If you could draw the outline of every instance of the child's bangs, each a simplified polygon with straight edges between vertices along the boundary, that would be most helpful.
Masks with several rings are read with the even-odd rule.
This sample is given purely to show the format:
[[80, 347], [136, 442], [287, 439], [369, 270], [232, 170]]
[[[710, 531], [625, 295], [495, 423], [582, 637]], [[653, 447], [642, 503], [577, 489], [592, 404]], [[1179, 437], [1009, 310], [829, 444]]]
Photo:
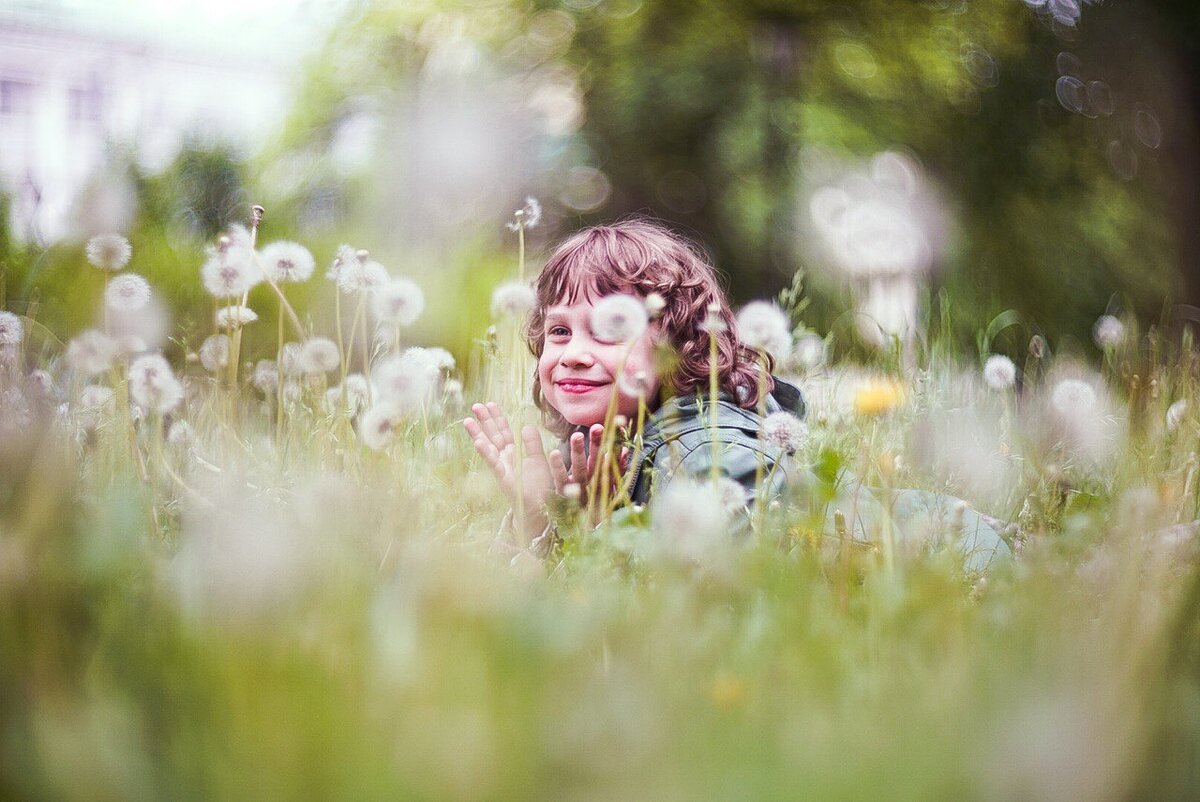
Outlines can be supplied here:
[[586, 247], [588, 242], [581, 247], [566, 254], [562, 258], [547, 266], [541, 289], [544, 296], [538, 299], [546, 306], [562, 303], [573, 304], [579, 301], [594, 302], [606, 296], [618, 293], [643, 294], [634, 277], [623, 270], [621, 262], [611, 261], [606, 249]]

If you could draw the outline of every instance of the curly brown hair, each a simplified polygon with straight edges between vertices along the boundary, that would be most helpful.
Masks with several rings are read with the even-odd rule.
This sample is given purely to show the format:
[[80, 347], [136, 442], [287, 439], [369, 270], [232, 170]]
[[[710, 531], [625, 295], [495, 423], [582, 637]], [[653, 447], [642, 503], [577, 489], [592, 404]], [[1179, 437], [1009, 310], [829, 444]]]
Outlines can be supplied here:
[[[705, 324], [711, 307], [723, 323], [717, 336], [719, 386], [742, 406], [750, 409], [759, 403], [758, 356], [738, 341], [733, 314], [711, 262], [701, 249], [655, 221], [639, 218], [584, 229], [563, 240], [555, 249], [535, 282], [536, 304], [527, 324], [526, 335], [532, 354], [539, 359], [544, 348], [546, 309], [561, 302], [574, 303], [582, 292], [584, 298], [597, 299], [615, 293], [628, 293], [643, 298], [657, 292], [666, 302], [658, 319], [659, 331], [674, 349], [678, 359], [671, 375], [662, 377], [664, 390], [681, 396], [707, 392], [709, 377], [709, 336]], [[546, 412], [535, 370], [533, 397], [536, 404]], [[764, 388], [769, 392], [774, 386], [768, 375]]]

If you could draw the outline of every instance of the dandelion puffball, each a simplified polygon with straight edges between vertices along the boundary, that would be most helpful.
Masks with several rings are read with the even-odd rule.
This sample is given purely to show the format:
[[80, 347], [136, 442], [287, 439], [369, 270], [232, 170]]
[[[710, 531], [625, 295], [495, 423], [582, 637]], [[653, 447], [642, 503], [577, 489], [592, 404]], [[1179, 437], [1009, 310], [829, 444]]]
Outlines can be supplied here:
[[650, 503], [652, 525], [660, 534], [664, 546], [675, 556], [687, 559], [702, 558], [721, 542], [725, 532], [728, 516], [721, 499], [713, 493], [712, 487], [680, 476], [669, 483]]
[[0, 311], [0, 345], [18, 345], [23, 341], [24, 335], [24, 327], [21, 318], [12, 312], [4, 311]]
[[1016, 377], [1016, 368], [1011, 359], [1003, 355], [991, 355], [985, 362], [983, 369], [983, 377], [986, 384], [993, 390], [1002, 391], [1013, 387]]
[[758, 352], [769, 354], [777, 360], [781, 359], [790, 351], [792, 342], [790, 323], [785, 313], [773, 303], [762, 301], [755, 301], [746, 305], [736, 316], [736, 330], [740, 341], [747, 347]]
[[275, 361], [266, 359], [257, 361], [252, 374], [251, 382], [260, 392], [269, 395], [274, 393], [279, 385], [279, 370]]
[[433, 391], [440, 373], [438, 367], [423, 354], [415, 349], [410, 349], [401, 355], [389, 357], [377, 366], [373, 372], [373, 376], [379, 397], [402, 410], [419, 408]]
[[341, 266], [338, 271], [336, 280], [340, 291], [347, 294], [358, 294], [371, 292], [384, 285], [391, 279], [387, 271], [380, 263], [365, 258], [365, 252], [359, 252], [354, 259]]
[[132, 248], [128, 240], [122, 236], [110, 233], [95, 236], [88, 240], [85, 250], [86, 258], [91, 265], [101, 270], [112, 272], [122, 270], [129, 262], [132, 255]]
[[806, 334], [798, 339], [794, 347], [793, 358], [796, 363], [807, 370], [814, 370], [824, 365], [827, 359], [827, 348], [824, 339], [815, 334]]
[[230, 351], [230, 338], [224, 334], [216, 334], [205, 339], [199, 350], [199, 359], [205, 370], [214, 373], [228, 366]]
[[67, 344], [66, 359], [72, 369], [86, 376], [91, 376], [109, 370], [119, 353], [118, 343], [99, 330], [91, 329], [83, 332]]
[[516, 232], [520, 229], [529, 229], [538, 225], [542, 216], [542, 208], [540, 202], [532, 196], [527, 196], [523, 207], [514, 212], [514, 220], [507, 224], [509, 230]]
[[208, 248], [209, 256], [201, 270], [203, 284], [210, 294], [219, 298], [241, 297], [262, 280], [262, 273], [256, 260], [249, 233], [242, 226], [234, 226], [219, 242], [217, 246]]
[[151, 298], [151, 289], [149, 283], [140, 275], [130, 273], [115, 277], [109, 282], [105, 292], [105, 302], [108, 308], [120, 312], [134, 312], [139, 311], [146, 307]]
[[377, 451], [385, 449], [393, 440], [397, 431], [403, 423], [402, 411], [393, 403], [386, 401], [379, 401], [360, 416], [358, 423], [358, 431], [360, 439], [367, 447]]
[[1069, 418], [1088, 413], [1096, 406], [1097, 400], [1095, 391], [1091, 385], [1082, 380], [1069, 378], [1060, 380], [1053, 389], [1051, 397], [1051, 405], [1059, 415]]
[[137, 358], [130, 365], [128, 375], [130, 397], [137, 405], [147, 411], [162, 415], [170, 412], [183, 400], [184, 391], [165, 358], [158, 354], [149, 354]]
[[261, 250], [259, 257], [264, 272], [274, 283], [298, 283], [306, 281], [311, 277], [315, 269], [315, 260], [307, 248], [296, 242], [283, 240], [270, 243]]
[[1168, 431], [1175, 431], [1182, 422], [1187, 411], [1187, 403], [1186, 399], [1179, 399], [1171, 404], [1166, 413], [1166, 424]]
[[645, 306], [639, 298], [626, 294], [613, 294], [600, 299], [591, 310], [590, 320], [593, 336], [602, 342], [613, 343], [622, 343], [634, 340], [641, 336], [648, 324], [648, 316]]
[[491, 301], [491, 313], [494, 318], [503, 318], [510, 317], [522, 319], [532, 311], [536, 304], [536, 293], [527, 283], [516, 281], [501, 283], [493, 291]]
[[425, 299], [421, 288], [413, 281], [403, 278], [395, 278], [377, 287], [374, 292], [372, 303], [376, 317], [380, 322], [400, 326], [410, 326], [419, 318], [425, 307]]
[[767, 442], [779, 448], [789, 454], [793, 454], [803, 446], [807, 432], [807, 427], [800, 418], [790, 412], [776, 412], [766, 417], [762, 423], [763, 439]]
[[336, 369], [340, 363], [340, 353], [336, 344], [327, 338], [316, 337], [308, 340], [301, 350], [299, 359], [301, 368], [306, 374], [322, 374]]
[[258, 320], [257, 314], [250, 308], [238, 305], [221, 308], [215, 315], [215, 322], [217, 327], [223, 329], [235, 329]]
[[1125, 325], [1115, 316], [1106, 314], [1098, 318], [1093, 328], [1093, 338], [1098, 347], [1102, 349], [1114, 348], [1125, 339]]
[[325, 274], [326, 279], [337, 281], [341, 273], [348, 265], [357, 260], [357, 251], [352, 246], [345, 244], [341, 244], [338, 248], [334, 259]]

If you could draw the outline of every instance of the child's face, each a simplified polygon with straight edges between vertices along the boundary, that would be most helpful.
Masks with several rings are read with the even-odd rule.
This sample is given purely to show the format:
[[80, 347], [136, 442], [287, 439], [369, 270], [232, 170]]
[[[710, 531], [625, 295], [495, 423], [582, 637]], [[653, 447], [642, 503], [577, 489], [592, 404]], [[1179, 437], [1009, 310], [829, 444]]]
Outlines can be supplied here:
[[[649, 403], [656, 395], [660, 384], [654, 369], [653, 325], [632, 343], [607, 343], [594, 339], [589, 320], [594, 303], [581, 297], [573, 303], [556, 305], [547, 310], [544, 326], [544, 346], [537, 366], [543, 399], [572, 425], [587, 425], [604, 422], [612, 392], [618, 392], [617, 412], [631, 421], [636, 420], [638, 405], [637, 376], [644, 373], [643, 395]], [[622, 358], [624, 380], [619, 381]]]

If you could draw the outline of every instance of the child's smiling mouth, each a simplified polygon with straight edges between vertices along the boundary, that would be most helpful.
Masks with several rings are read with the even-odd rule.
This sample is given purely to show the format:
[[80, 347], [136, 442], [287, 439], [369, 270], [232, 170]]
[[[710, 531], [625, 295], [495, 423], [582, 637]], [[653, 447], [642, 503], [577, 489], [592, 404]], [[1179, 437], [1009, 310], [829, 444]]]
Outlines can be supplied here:
[[560, 380], [555, 383], [558, 388], [565, 393], [572, 394], [584, 394], [606, 385], [608, 383], [594, 380], [576, 379], [573, 378]]

